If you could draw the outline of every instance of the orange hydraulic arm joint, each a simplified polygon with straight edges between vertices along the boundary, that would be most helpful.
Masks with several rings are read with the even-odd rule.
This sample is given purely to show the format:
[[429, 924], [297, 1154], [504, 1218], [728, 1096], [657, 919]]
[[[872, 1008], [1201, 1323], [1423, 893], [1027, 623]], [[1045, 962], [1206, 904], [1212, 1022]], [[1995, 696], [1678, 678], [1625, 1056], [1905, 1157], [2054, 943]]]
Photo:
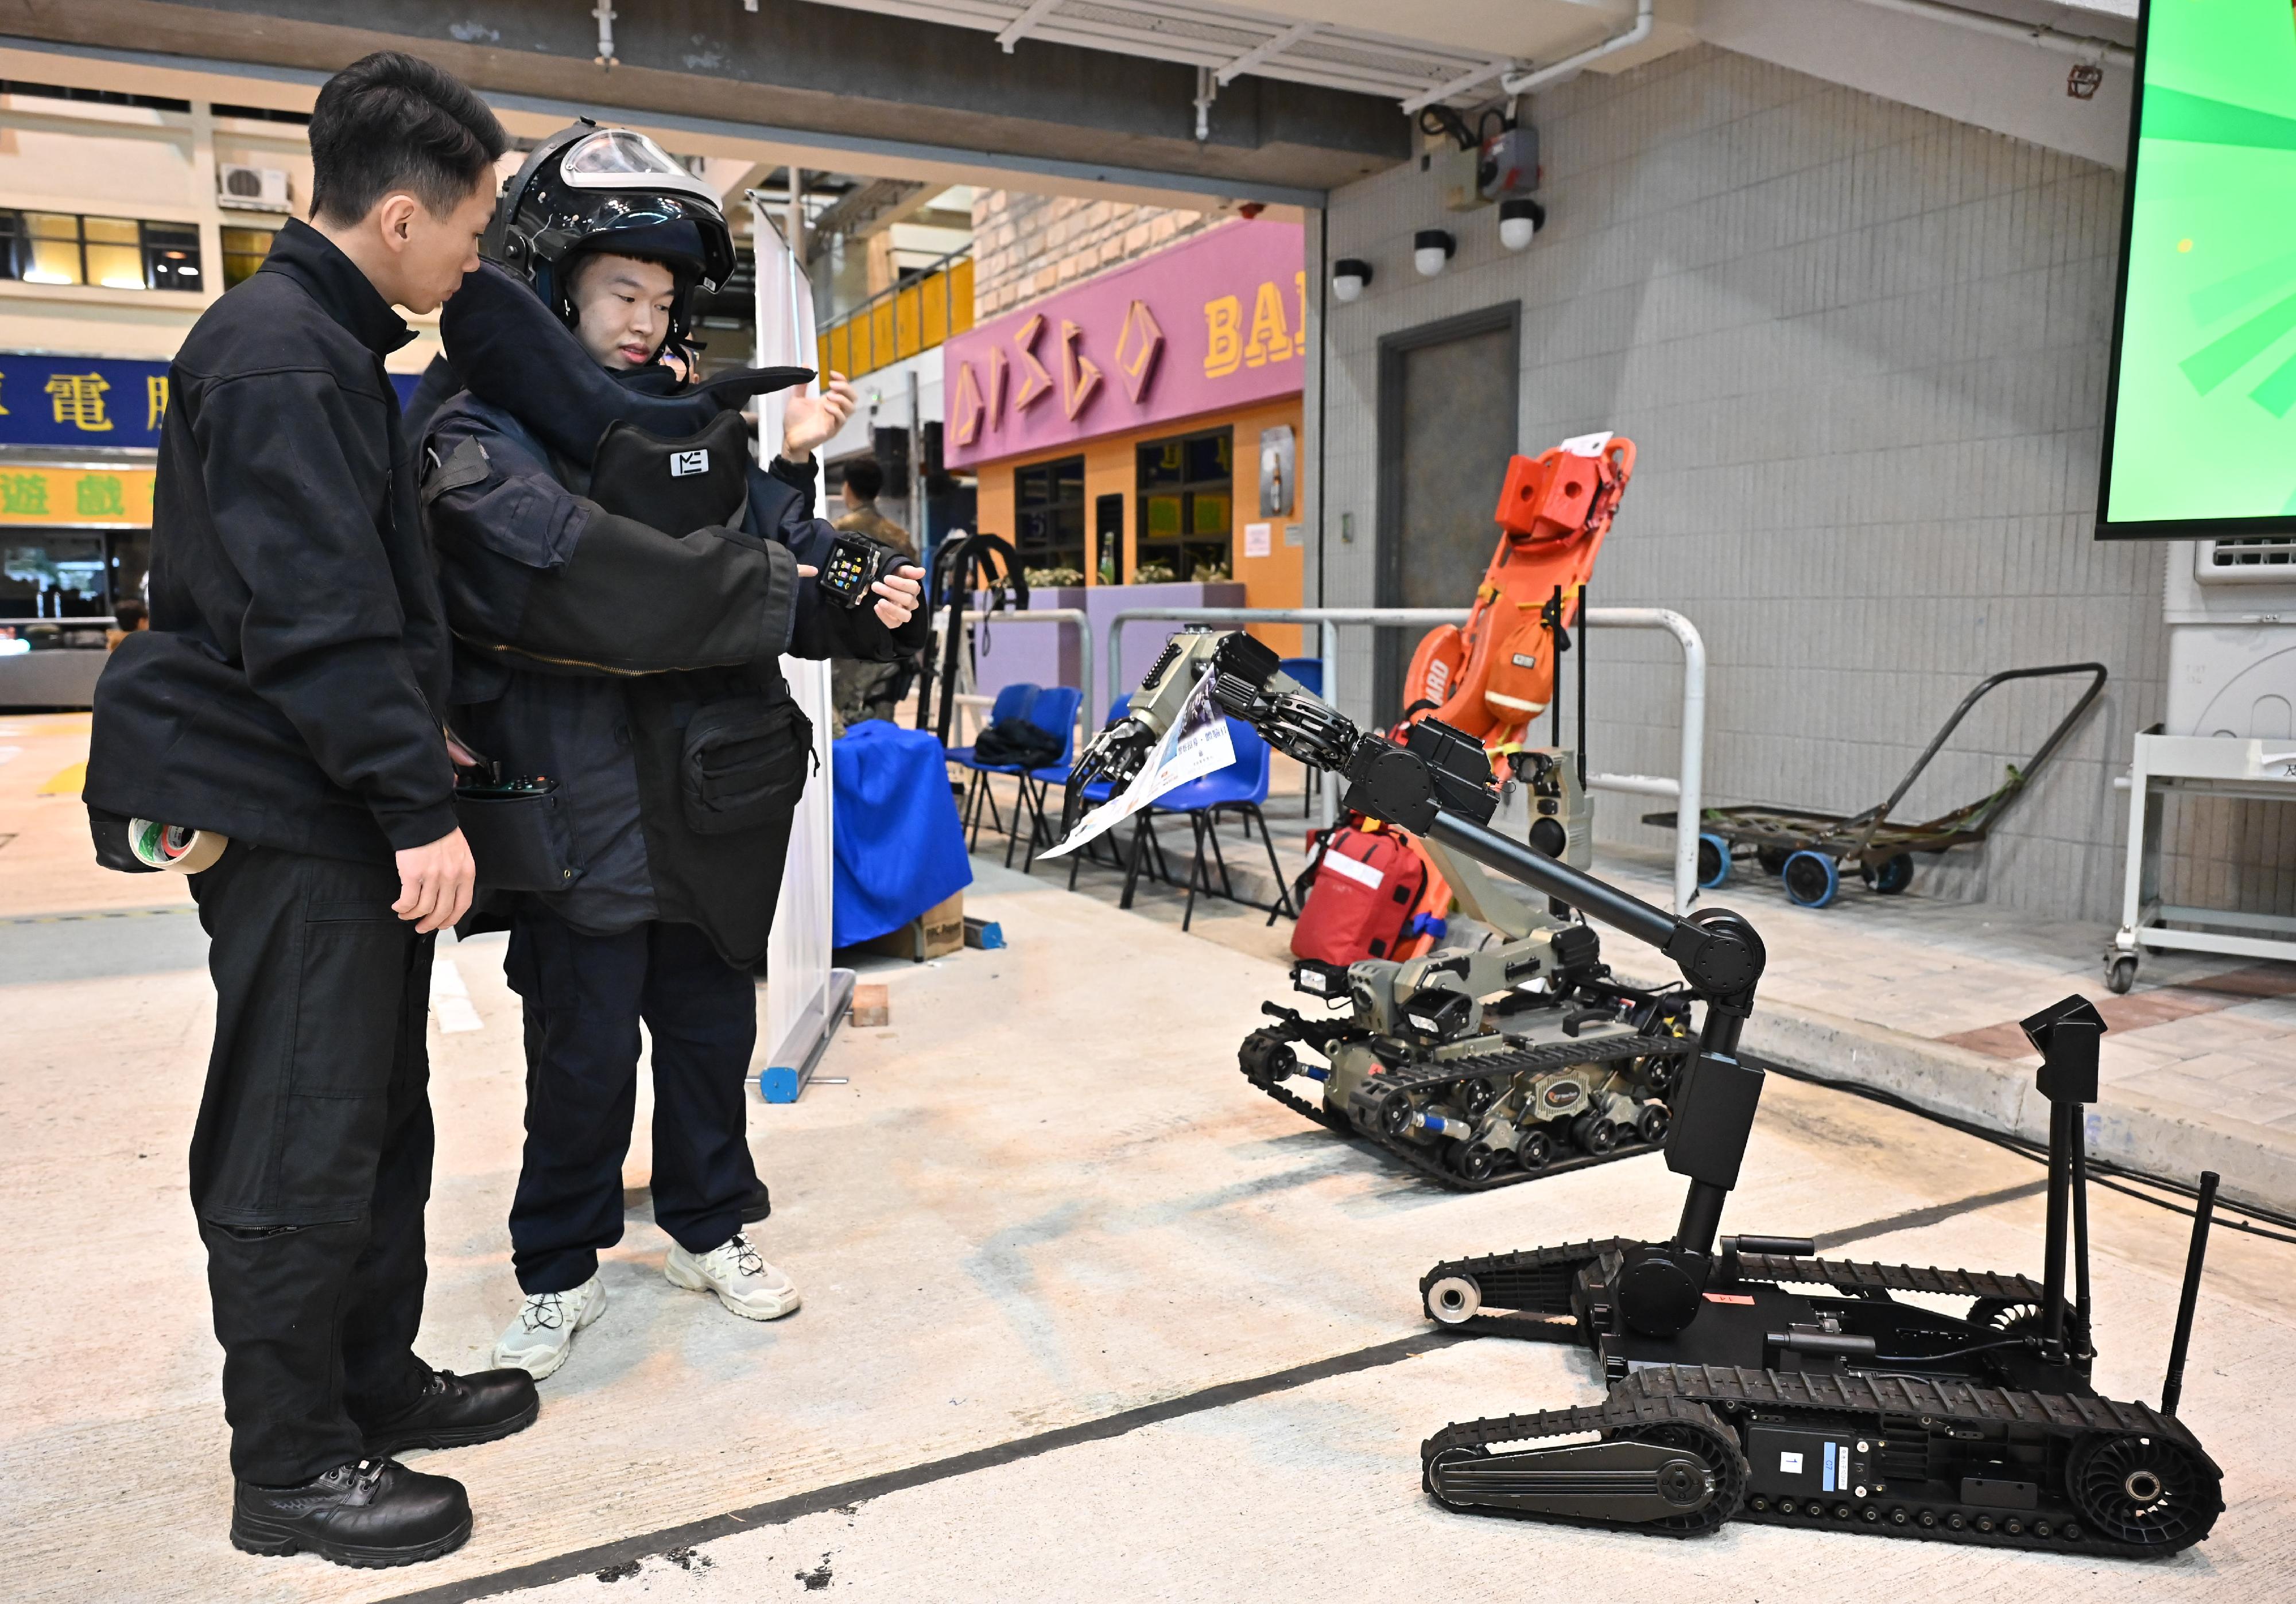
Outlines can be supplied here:
[[[1422, 639], [1404, 683], [1406, 723], [1428, 715], [1481, 740], [1495, 759], [1522, 745], [1530, 723], [1547, 709], [1555, 692], [1554, 630], [1578, 622], [1583, 589], [1633, 471], [1636, 449], [1630, 439], [1604, 434], [1570, 439], [1534, 457], [1512, 458], [1495, 516], [1503, 532], [1465, 626], [1439, 626]], [[1562, 602], [1559, 615], [1551, 604], [1559, 588]]]

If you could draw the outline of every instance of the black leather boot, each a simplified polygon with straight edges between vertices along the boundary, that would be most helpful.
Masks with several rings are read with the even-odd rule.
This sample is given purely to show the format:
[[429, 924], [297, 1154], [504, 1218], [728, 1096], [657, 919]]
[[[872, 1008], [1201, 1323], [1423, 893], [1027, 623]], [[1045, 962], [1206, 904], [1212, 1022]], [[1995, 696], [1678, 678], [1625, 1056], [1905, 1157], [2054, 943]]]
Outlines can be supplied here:
[[539, 1411], [538, 1396], [533, 1378], [524, 1370], [508, 1367], [461, 1377], [450, 1371], [435, 1371], [428, 1386], [409, 1408], [393, 1419], [365, 1428], [365, 1453], [370, 1458], [381, 1458], [414, 1449], [441, 1449], [488, 1442], [513, 1434], [534, 1422]]
[[436, 1559], [463, 1545], [472, 1532], [472, 1518], [464, 1487], [453, 1479], [416, 1472], [389, 1460], [365, 1460], [339, 1467], [299, 1487], [267, 1487], [240, 1481], [236, 1487], [230, 1540], [245, 1552], [283, 1556], [308, 1551], [340, 1565], [365, 1568], [403, 1566]]

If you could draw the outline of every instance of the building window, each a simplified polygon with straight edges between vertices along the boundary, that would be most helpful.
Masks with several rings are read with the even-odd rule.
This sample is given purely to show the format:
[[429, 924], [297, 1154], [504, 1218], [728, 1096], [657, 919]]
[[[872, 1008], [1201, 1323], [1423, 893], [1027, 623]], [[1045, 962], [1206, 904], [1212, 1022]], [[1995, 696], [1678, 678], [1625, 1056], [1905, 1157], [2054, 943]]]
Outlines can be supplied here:
[[1175, 580], [1205, 583], [1232, 578], [1233, 430], [1224, 429], [1140, 444], [1137, 453], [1139, 514], [1136, 524], [1133, 577], [1136, 584]]
[[132, 219], [29, 211], [0, 213], [0, 277], [34, 283], [196, 291], [203, 288], [198, 232], [195, 225], [140, 222]]
[[150, 288], [196, 292], [204, 288], [201, 262], [199, 231], [193, 224], [144, 223], [140, 225], [146, 281]]
[[1016, 551], [1031, 585], [1082, 585], [1086, 547], [1085, 461], [1077, 455], [1015, 470]]
[[275, 238], [275, 231], [227, 226], [221, 230], [224, 287], [227, 291], [251, 277], [266, 259]]
[[144, 108], [187, 114], [192, 103], [185, 100], [25, 81], [0, 79], [0, 94]]
[[214, 117], [264, 121], [299, 126], [308, 126], [312, 119], [309, 113], [218, 102], [209, 106]]

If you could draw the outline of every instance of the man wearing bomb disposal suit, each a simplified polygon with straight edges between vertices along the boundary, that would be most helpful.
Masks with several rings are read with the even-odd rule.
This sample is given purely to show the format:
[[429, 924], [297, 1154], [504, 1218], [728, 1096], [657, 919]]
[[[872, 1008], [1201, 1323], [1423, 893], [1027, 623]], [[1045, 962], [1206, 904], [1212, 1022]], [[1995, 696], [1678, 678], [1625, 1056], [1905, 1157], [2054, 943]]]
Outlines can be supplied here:
[[812, 733], [777, 668], [781, 655], [890, 660], [922, 643], [918, 570], [903, 565], [840, 602], [816, 583], [837, 532], [811, 516], [812, 452], [850, 411], [851, 389], [833, 375], [820, 400], [791, 397], [781, 454], [766, 471], [750, 463], [739, 407], [747, 397], [811, 379], [803, 369], [736, 373], [696, 386], [663, 360], [697, 367], [685, 340], [693, 294], [731, 277], [734, 248], [716, 194], [644, 135], [583, 123], [545, 140], [504, 190], [482, 267], [441, 323], [447, 356], [465, 389], [430, 421], [423, 494], [456, 649], [454, 730], [466, 756], [504, 783], [487, 806], [531, 827], [480, 841], [480, 928], [509, 928], [506, 974], [524, 1002], [529, 1070], [526, 1150], [510, 1224], [521, 1305], [496, 1343], [496, 1362], [548, 1377], [606, 1305], [597, 1256], [622, 1233], [620, 1172], [630, 1133], [642, 1020], [651, 1034], [656, 1101], [652, 1185], [655, 1218], [672, 1240], [663, 1273], [747, 1319], [776, 1319], [798, 1307], [799, 1291], [749, 1240], [758, 1185], [747, 1145], [744, 1080], [757, 1037], [754, 967], [764, 954], [795, 805], [813, 764]]

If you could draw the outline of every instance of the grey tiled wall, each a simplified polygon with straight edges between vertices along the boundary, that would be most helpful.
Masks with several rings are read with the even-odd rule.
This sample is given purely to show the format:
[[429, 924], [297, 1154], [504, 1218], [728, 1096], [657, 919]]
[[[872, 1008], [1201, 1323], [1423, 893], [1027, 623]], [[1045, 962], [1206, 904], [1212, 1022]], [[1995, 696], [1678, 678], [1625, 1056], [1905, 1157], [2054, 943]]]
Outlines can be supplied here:
[[[1308, 590], [1332, 605], [1373, 602], [1377, 351], [1381, 336], [1512, 299], [1522, 302], [1521, 448], [1533, 453], [1575, 433], [1607, 428], [1638, 442], [1640, 466], [1593, 582], [1597, 604], [1672, 606], [1702, 629], [1713, 660], [1707, 759], [1709, 803], [1772, 801], [1851, 812], [1882, 798], [1971, 684], [2002, 667], [2098, 659], [2112, 674], [2104, 699], [1985, 849], [1920, 863], [1924, 891], [2087, 919], [2117, 912], [2126, 796], [2111, 789], [2136, 731], [2161, 717], [2162, 547], [2091, 538], [2121, 190], [2118, 172], [1708, 46], [1609, 78], [1591, 74], [1537, 99], [1550, 225], [1526, 253], [1500, 248], [1493, 209], [1451, 216], [1415, 162], [1337, 192], [1328, 217], [1330, 254], [1372, 259], [1377, 277], [1361, 301], [1331, 307], [1330, 372], [1308, 374], [1310, 420], [1322, 386], [1328, 433]], [[1592, 642], [1593, 765], [1610, 772], [1674, 773], [1678, 677], [1670, 640], [1614, 633]], [[2261, 906], [2296, 899], [2296, 831], [2256, 807], [2196, 821], [2171, 872], [2206, 895]], [[1906, 806], [1931, 813], [1987, 793], [2047, 728], [2066, 692], [2020, 689], [1987, 706]], [[1434, 225], [1459, 235], [1458, 257], [1432, 282], [1411, 271], [1411, 233]], [[1604, 838], [1658, 844], [1636, 798], [1606, 794], [1597, 805]], [[1346, 631], [1341, 693], [1352, 712], [1366, 710], [1372, 659], [1365, 633]], [[1501, 463], [1460, 467], [1496, 482]]]

